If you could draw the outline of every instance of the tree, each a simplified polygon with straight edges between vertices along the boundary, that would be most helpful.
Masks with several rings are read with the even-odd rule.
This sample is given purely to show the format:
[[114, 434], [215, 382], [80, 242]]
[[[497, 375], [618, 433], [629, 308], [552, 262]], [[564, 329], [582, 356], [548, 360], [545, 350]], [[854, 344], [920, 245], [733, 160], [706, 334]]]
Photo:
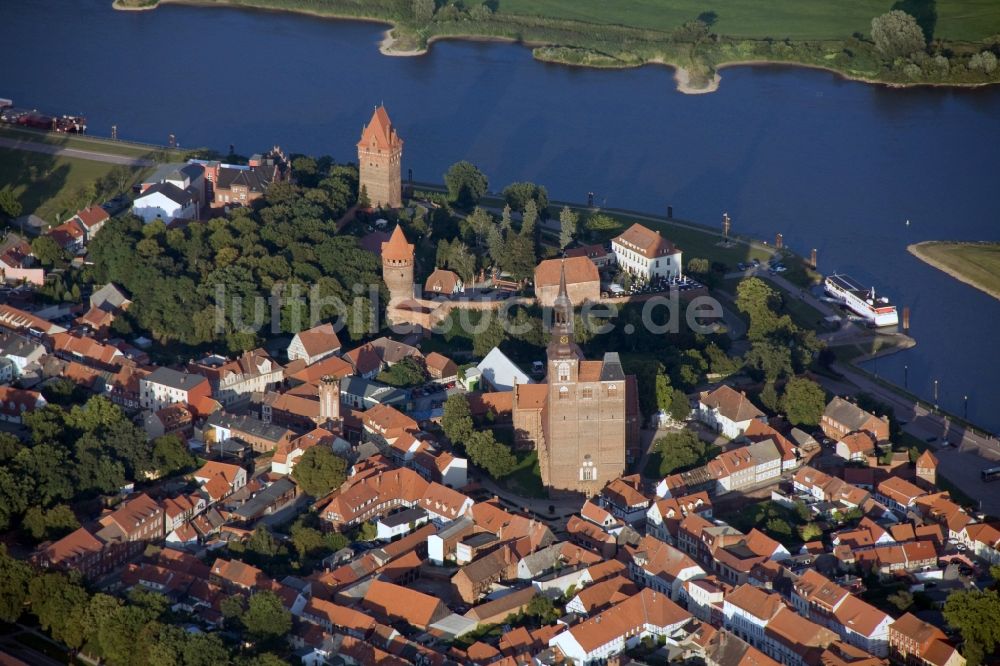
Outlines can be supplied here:
[[781, 407], [791, 424], [811, 426], [818, 425], [826, 406], [826, 396], [824, 391], [816, 382], [804, 377], [796, 377], [791, 379], [786, 383], [781, 403]]
[[32, 612], [38, 619], [43, 630], [50, 632], [52, 638], [63, 643], [72, 648], [81, 648], [85, 638], [82, 622], [89, 599], [86, 590], [81, 586], [71, 582], [68, 577], [60, 573], [47, 573], [33, 578], [29, 584], [29, 598]]
[[659, 411], [665, 413], [669, 411], [672, 402], [674, 391], [670, 384], [669, 376], [662, 370], [656, 374], [655, 381], [655, 388], [656, 404]]
[[900, 612], [904, 612], [913, 605], [914, 601], [913, 593], [906, 589], [901, 589], [887, 596], [886, 599], [896, 607]]
[[414, 17], [417, 21], [426, 22], [431, 20], [435, 12], [436, 6], [435, 0], [412, 0], [412, 9]]
[[678, 432], [673, 432], [655, 440], [652, 449], [660, 454], [660, 476], [667, 476], [673, 473], [694, 467], [702, 463], [707, 453], [707, 445], [692, 431], [684, 429]]
[[740, 282], [737, 288], [736, 304], [739, 310], [751, 318], [748, 334], [749, 339], [753, 341], [762, 340], [773, 332], [777, 326], [777, 317], [774, 311], [774, 305], [777, 294], [769, 285], [759, 278], [751, 277]]
[[823, 534], [823, 531], [821, 527], [815, 523], [809, 522], [801, 527], [801, 537], [803, 541], [808, 542], [821, 538]]
[[501, 259], [501, 267], [518, 280], [522, 280], [532, 277], [537, 263], [537, 259], [533, 237], [522, 234], [516, 234], [508, 237], [504, 249], [504, 255]]
[[66, 252], [59, 246], [51, 236], [47, 235], [41, 235], [31, 241], [32, 253], [39, 261], [43, 266], [47, 267], [64, 264], [67, 258]]
[[15, 622], [21, 615], [28, 597], [28, 588], [32, 575], [32, 570], [28, 564], [10, 556], [7, 552], [5, 545], [0, 545], [0, 621], [11, 623]]
[[560, 227], [559, 240], [560, 248], [564, 249], [572, 243], [573, 239], [576, 234], [579, 222], [579, 215], [567, 206], [564, 206], [560, 212]]
[[777, 412], [780, 405], [780, 401], [773, 381], [767, 381], [759, 396], [761, 402], [770, 412]]
[[482, 208], [477, 206], [473, 211], [466, 219], [475, 238], [476, 248], [481, 247], [484, 239], [486, 239], [491, 230], [495, 228], [492, 216], [487, 211]]
[[671, 417], [676, 421], [685, 421], [690, 415], [691, 409], [689, 400], [686, 394], [682, 391], [674, 388], [669, 410]]
[[0, 213], [2, 213], [10, 219], [14, 219], [21, 215], [22, 210], [22, 206], [20, 202], [9, 185], [0, 189]]
[[[215, 634], [197, 633], [187, 635], [183, 653], [183, 665], [188, 666], [225, 666], [230, 663], [230, 652], [219, 636]], [[225, 598], [224, 602], [230, 598]]]
[[444, 404], [441, 425], [445, 435], [452, 443], [464, 445], [472, 433], [474, 426], [468, 400], [464, 393], [455, 393], [447, 398]]
[[506, 202], [514, 211], [524, 212], [529, 201], [535, 202], [536, 210], [541, 212], [543, 217], [549, 203], [548, 196], [546, 188], [530, 182], [515, 182], [504, 188], [502, 195]]
[[258, 525], [247, 541], [246, 545], [246, 549], [251, 552], [259, 555], [263, 558], [268, 559], [275, 557], [278, 553], [280, 549], [280, 545], [270, 531], [265, 525]]
[[710, 263], [707, 259], [695, 257], [690, 259], [687, 268], [687, 272], [702, 275], [709, 273], [710, 269]]
[[538, 593], [532, 598], [524, 609], [525, 614], [534, 618], [542, 626], [549, 625], [559, 618], [560, 613], [551, 598], [543, 594]]
[[154, 439], [153, 444], [153, 463], [157, 471], [164, 476], [193, 467], [197, 462], [182, 440], [175, 435], [165, 435]]
[[488, 325], [482, 330], [477, 330], [473, 336], [473, 350], [476, 355], [480, 357], [484, 357], [494, 348], [498, 346], [507, 339], [507, 333], [504, 329], [499, 317], [488, 311], [483, 315], [489, 317]]
[[279, 597], [273, 591], [265, 590], [253, 594], [250, 598], [246, 610], [242, 616], [242, 622], [247, 631], [256, 639], [263, 640], [285, 636], [291, 629], [291, 614], [284, 607]]
[[[766, 341], [753, 342], [750, 350], [743, 356], [747, 367], [754, 371], [758, 379], [762, 379], [768, 384], [772, 384], [770, 391], [774, 391], [773, 384], [781, 378], [792, 374], [793, 368], [791, 353], [788, 347], [774, 342]], [[776, 393], [773, 397], [773, 407], [779, 407]]]
[[536, 226], [539, 215], [537, 206], [533, 200], [529, 200], [526, 205], [523, 213], [520, 233], [523, 237], [531, 239], [533, 244]]
[[449, 194], [449, 201], [463, 208], [467, 208], [476, 204], [487, 191], [488, 181], [485, 175], [474, 165], [467, 161], [461, 161], [452, 165], [445, 174], [444, 178]]
[[982, 663], [997, 663], [991, 660], [1000, 642], [1000, 594], [995, 590], [957, 590], [949, 595], [944, 606], [944, 616], [950, 626], [960, 631], [963, 639], [963, 652], [969, 666], [975, 666]]
[[914, 17], [901, 10], [893, 10], [874, 18], [871, 23], [871, 35], [877, 49], [887, 58], [892, 59], [903, 56], [907, 56], [926, 47], [926, 39], [924, 33]]
[[427, 373], [424, 364], [416, 358], [412, 357], [406, 357], [379, 374], [377, 378], [379, 381], [397, 387], [411, 387], [418, 386], [426, 382], [427, 378]]
[[358, 207], [363, 210], [371, 208], [371, 202], [369, 194], [367, 190], [367, 186], [362, 183], [357, 202]]
[[325, 539], [323, 534], [320, 530], [306, 526], [297, 521], [292, 527], [290, 531], [291, 540], [300, 560], [304, 560], [312, 553], [319, 551], [324, 551], [328, 549], [328, 543]]
[[377, 536], [377, 528], [371, 521], [366, 521], [360, 525], [356, 538], [359, 541], [365, 542], [374, 540]]
[[80, 527], [79, 523], [73, 511], [66, 505], [58, 505], [47, 511], [37, 506], [30, 507], [24, 517], [23, 525], [35, 540], [39, 541], [46, 540], [56, 540]]
[[4, 432], [0, 432], [0, 463], [13, 459], [19, 451], [25, 447], [17, 437], [11, 433]]
[[773, 538], [783, 542], [792, 536], [792, 529], [788, 522], [781, 518], [774, 517], [767, 520], [765, 527], [765, 531]]
[[318, 445], [307, 449], [302, 455], [292, 471], [292, 477], [308, 495], [315, 497], [321, 497], [338, 487], [346, 480], [346, 461], [335, 454], [326, 446]]
[[496, 441], [491, 430], [474, 431], [468, 439], [465, 448], [470, 460], [479, 467], [486, 470], [492, 478], [498, 479], [511, 473], [517, 465], [517, 460], [508, 447]]

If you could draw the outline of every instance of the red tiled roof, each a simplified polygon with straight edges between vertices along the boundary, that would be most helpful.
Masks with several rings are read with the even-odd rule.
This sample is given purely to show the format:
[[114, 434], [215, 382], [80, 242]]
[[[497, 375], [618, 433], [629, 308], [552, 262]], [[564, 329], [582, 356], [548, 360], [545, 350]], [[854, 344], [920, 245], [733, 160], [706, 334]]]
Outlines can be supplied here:
[[672, 243], [661, 236], [658, 231], [654, 231], [640, 224], [636, 223], [619, 236], [615, 238], [613, 242], [623, 245], [647, 258], [653, 258], [673, 253], [677, 250]]
[[401, 261], [413, 260], [414, 254], [414, 245], [409, 243], [400, 225], [397, 225], [388, 241], [382, 244], [382, 260]]
[[403, 142], [395, 130], [384, 106], [378, 106], [374, 111], [371, 119], [363, 130], [361, 138], [357, 145], [361, 148], [375, 148], [379, 150], [388, 150], [402, 146]]
[[571, 284], [600, 281], [600, 276], [596, 266], [588, 257], [574, 257], [563, 259], [550, 259], [540, 262], [534, 271], [534, 283], [536, 288], [556, 286], [560, 284], [562, 270], [565, 270], [566, 284]]

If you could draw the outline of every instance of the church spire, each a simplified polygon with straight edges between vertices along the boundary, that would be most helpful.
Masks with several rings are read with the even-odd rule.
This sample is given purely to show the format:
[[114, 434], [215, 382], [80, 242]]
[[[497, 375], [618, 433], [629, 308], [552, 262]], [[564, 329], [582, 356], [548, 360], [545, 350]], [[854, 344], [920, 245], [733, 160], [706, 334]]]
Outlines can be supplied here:
[[553, 337], [558, 340], [561, 345], [571, 344], [574, 324], [574, 317], [573, 306], [568, 294], [565, 269], [565, 259], [560, 263], [560, 280], [559, 291], [553, 305]]

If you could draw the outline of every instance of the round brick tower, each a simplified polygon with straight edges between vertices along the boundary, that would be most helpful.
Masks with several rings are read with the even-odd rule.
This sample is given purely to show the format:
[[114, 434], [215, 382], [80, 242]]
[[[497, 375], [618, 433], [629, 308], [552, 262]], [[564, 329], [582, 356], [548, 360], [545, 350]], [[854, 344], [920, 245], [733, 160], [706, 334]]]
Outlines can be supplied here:
[[382, 243], [382, 265], [383, 279], [390, 293], [390, 302], [413, 297], [414, 283], [414, 245], [409, 243], [404, 234], [401, 227], [397, 225], [391, 236], [389, 241]]

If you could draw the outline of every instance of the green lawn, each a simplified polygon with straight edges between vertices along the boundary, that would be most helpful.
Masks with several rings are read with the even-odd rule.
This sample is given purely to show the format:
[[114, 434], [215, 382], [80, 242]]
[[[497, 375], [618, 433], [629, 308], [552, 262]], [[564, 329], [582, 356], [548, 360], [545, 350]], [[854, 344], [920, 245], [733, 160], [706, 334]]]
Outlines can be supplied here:
[[1000, 243], [925, 242], [909, 246], [910, 252], [935, 267], [995, 297], [1000, 299]]
[[[889, 10], [896, 4], [891, 0], [772, 0], [766, 3], [755, 0], [636, 0], [612, 2], [605, 0], [499, 0], [499, 11], [509, 13], [669, 31], [708, 12], [713, 12], [717, 18], [712, 30], [720, 35], [754, 38], [832, 39], [847, 38], [856, 32], [868, 34], [872, 18]], [[902, 3], [915, 14], [915, 7], [933, 6], [937, 14], [934, 36], [939, 38], [974, 41], [1000, 33], [1000, 4], [992, 0], [907, 0]]]
[[[771, 256], [769, 252], [739, 240], [723, 246], [721, 234], [686, 222], [672, 222], [665, 219], [645, 216], [639, 217], [611, 211], [602, 211], [619, 222], [617, 227], [594, 232], [591, 240], [606, 241], [618, 235], [635, 222], [660, 233], [682, 250], [684, 264], [696, 257], [720, 262], [732, 267], [741, 262], [746, 262], [756, 258], [762, 261], [768, 260]], [[582, 218], [587, 209], [579, 208]]]
[[[0, 148], [0, 187], [10, 186], [22, 204], [23, 214], [35, 214], [52, 223], [57, 215], [61, 221], [89, 202], [82, 194], [82, 189], [115, 169], [117, 165], [86, 160], [4, 148]], [[133, 181], [148, 169], [132, 169]]]

